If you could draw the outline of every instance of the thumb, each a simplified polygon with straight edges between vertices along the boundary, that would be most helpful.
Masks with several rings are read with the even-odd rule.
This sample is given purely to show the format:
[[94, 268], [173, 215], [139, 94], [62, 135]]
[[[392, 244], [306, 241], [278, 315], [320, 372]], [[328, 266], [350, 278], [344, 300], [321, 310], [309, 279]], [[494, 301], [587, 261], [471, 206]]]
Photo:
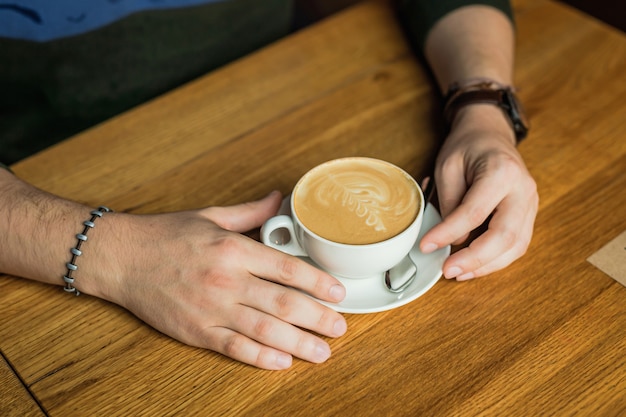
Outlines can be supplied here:
[[260, 226], [268, 219], [276, 214], [280, 206], [282, 200], [280, 191], [272, 191], [270, 194], [259, 200], [226, 207], [210, 207], [203, 210], [202, 214], [207, 218], [225, 230], [242, 233]]

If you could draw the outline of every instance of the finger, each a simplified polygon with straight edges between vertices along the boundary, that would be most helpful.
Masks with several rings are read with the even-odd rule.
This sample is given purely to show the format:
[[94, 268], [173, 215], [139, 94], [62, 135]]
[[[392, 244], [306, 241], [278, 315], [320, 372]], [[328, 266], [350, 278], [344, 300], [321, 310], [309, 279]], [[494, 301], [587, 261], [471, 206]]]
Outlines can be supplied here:
[[226, 207], [211, 207], [201, 210], [204, 216], [224, 229], [236, 232], [245, 232], [260, 226], [269, 218], [276, 214], [280, 206], [282, 200], [280, 191], [273, 191], [262, 199], [254, 201]]
[[261, 344], [295, 356], [313, 363], [320, 363], [325, 361], [330, 357], [331, 353], [329, 345], [321, 339], [273, 316], [252, 308], [244, 306], [231, 316], [231, 322], [228, 327], [256, 341]]
[[508, 266], [524, 254], [528, 245], [520, 245], [512, 248], [495, 258], [490, 262], [472, 271], [462, 273], [454, 278], [458, 281], [463, 281], [487, 275], [504, 268]]
[[[420, 248], [423, 253], [431, 253], [439, 248], [455, 242], [445, 237], [449, 235], [448, 227], [445, 221], [447, 217], [460, 203], [467, 190], [467, 186], [462, 172], [450, 172], [444, 178], [442, 174], [436, 190], [441, 214], [444, 221], [430, 229], [423, 237], [420, 243]], [[468, 234], [457, 237], [457, 240], [465, 240]]]
[[437, 181], [437, 195], [442, 217], [445, 218], [460, 204], [467, 190], [467, 185], [464, 174], [460, 169], [455, 168], [446, 170], [445, 177], [442, 173]]
[[468, 189], [467, 193], [460, 204], [439, 224], [434, 227], [424, 236], [420, 245], [426, 252], [430, 249], [443, 247], [452, 244], [460, 243], [465, 240], [469, 233], [482, 224], [504, 198], [509, 187], [499, 181], [495, 181], [490, 179], [479, 179]]
[[455, 278], [462, 280], [484, 275], [506, 266], [523, 255], [530, 241], [536, 212], [536, 208], [523, 203], [515, 198], [506, 198], [500, 205], [493, 216], [485, 233], [477, 238], [467, 247], [457, 252], [448, 259], [444, 268], [444, 275], [448, 278]]
[[501, 256], [473, 271], [468, 272], [457, 277], [457, 280], [465, 280], [487, 275], [501, 269], [506, 267], [525, 254], [530, 243], [533, 231], [534, 222], [536, 217], [537, 210], [529, 210], [529, 211], [524, 223], [520, 237], [516, 242], [515, 246], [503, 254]]
[[491, 262], [473, 271], [464, 273], [454, 278], [458, 281], [465, 281], [480, 277], [485, 276], [492, 273], [504, 268], [508, 266], [512, 263], [519, 258], [515, 250], [511, 249], [495, 259]]
[[244, 335], [223, 327], [216, 327], [211, 329], [206, 348], [222, 354], [235, 360], [255, 366], [259, 368], [270, 370], [281, 370], [289, 368], [292, 363], [292, 355], [281, 351], [261, 344]]
[[345, 287], [335, 278], [298, 258], [268, 247], [250, 239], [252, 244], [245, 247], [241, 256], [248, 260], [247, 264], [248, 270], [252, 275], [302, 290], [316, 298], [335, 303], [343, 300], [346, 294]]
[[347, 329], [345, 318], [340, 314], [329, 308], [324, 306], [298, 291], [268, 282], [258, 280], [259, 282], [248, 286], [246, 305], [267, 313], [293, 325], [303, 328], [331, 337], [338, 337], [344, 335]]

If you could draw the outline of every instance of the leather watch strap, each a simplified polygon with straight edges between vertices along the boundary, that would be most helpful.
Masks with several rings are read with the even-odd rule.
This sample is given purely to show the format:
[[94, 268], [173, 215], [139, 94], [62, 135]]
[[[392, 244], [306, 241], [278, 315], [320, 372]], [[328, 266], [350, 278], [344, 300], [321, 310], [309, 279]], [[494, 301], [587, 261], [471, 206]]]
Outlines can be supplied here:
[[463, 107], [470, 104], [483, 103], [493, 104], [499, 106], [500, 106], [503, 101], [503, 90], [498, 90], [478, 89], [464, 92], [456, 96], [454, 100], [448, 100], [444, 108], [444, 116], [447, 123], [451, 124], [458, 111]]
[[482, 80], [473, 83], [469, 83], [462, 86], [457, 83], [452, 84], [446, 96], [444, 111], [444, 117], [446, 122], [450, 126], [459, 110], [468, 105], [480, 103], [492, 104], [501, 108], [511, 125], [518, 143], [526, 137], [529, 126], [521, 106], [511, 87], [504, 86], [494, 81], [486, 80]]

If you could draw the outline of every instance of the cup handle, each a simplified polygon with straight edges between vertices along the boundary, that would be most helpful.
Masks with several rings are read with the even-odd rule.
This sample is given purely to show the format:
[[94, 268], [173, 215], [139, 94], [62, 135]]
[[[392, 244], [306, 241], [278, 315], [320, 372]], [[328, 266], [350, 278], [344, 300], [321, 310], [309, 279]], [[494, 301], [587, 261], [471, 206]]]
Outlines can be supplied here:
[[262, 242], [268, 246], [294, 256], [308, 256], [306, 253], [297, 241], [292, 218], [287, 215], [278, 215], [267, 220], [263, 225], [260, 232]]

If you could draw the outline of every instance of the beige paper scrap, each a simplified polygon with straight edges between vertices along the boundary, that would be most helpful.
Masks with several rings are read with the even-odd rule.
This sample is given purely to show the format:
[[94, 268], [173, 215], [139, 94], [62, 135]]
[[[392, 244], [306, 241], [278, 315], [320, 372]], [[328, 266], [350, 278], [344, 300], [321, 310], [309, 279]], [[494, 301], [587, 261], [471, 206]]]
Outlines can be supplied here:
[[626, 231], [624, 231], [614, 239], [608, 243], [598, 251], [586, 260], [626, 287]]

